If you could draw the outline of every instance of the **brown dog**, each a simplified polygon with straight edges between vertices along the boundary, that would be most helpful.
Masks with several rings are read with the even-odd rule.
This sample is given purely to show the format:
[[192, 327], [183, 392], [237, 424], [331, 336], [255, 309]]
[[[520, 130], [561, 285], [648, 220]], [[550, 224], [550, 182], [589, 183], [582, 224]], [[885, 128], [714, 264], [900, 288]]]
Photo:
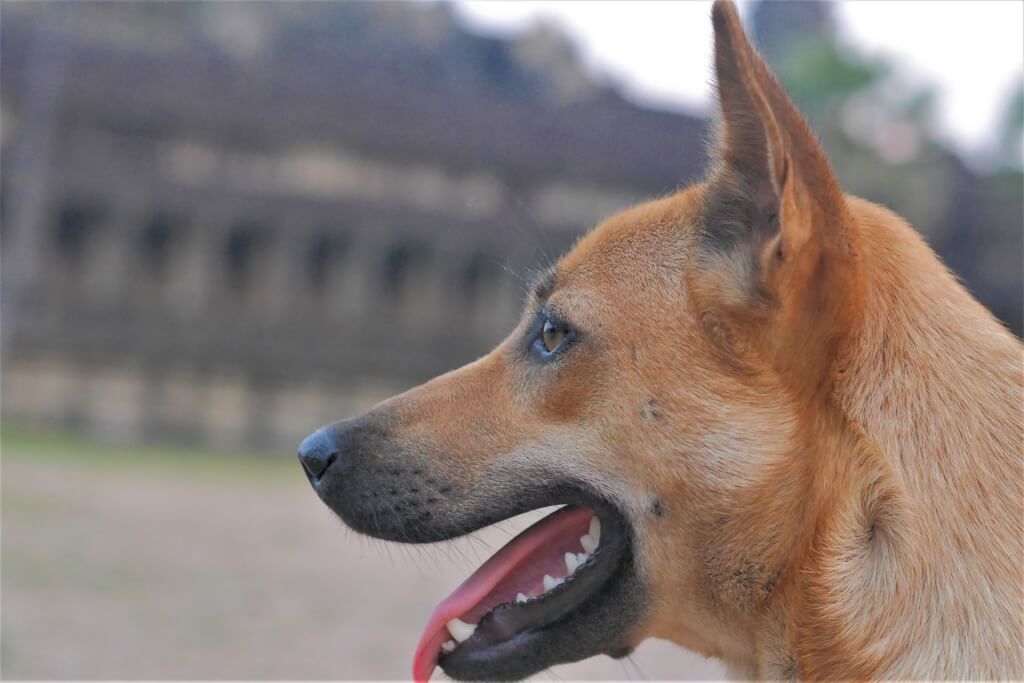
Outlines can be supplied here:
[[567, 505], [511, 541], [438, 607], [415, 655], [414, 676], [425, 680], [437, 663], [453, 678], [517, 679], [551, 665], [603, 653], [620, 656], [648, 637], [661, 637], [723, 660], [741, 675], [775, 678], [1024, 678], [1024, 401], [1021, 344], [960, 286], [911, 227], [888, 210], [843, 193], [810, 129], [747, 40], [732, 4], [714, 6], [715, 62], [721, 115], [715, 167], [706, 182], [614, 216], [593, 230], [536, 286], [519, 327], [490, 355], [379, 405], [367, 415], [322, 429], [302, 443], [300, 457], [319, 495], [352, 528], [379, 538], [424, 543], [458, 536], [519, 513], [547, 505]]

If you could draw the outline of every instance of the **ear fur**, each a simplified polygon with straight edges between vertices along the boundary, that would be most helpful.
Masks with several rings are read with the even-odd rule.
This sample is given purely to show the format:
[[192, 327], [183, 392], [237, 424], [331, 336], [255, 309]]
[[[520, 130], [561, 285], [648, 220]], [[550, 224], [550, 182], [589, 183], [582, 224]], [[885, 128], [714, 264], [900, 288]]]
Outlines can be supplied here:
[[711, 224], [719, 231], [708, 234], [717, 240], [715, 246], [729, 248], [737, 241], [752, 238], [751, 232], [769, 236], [774, 232], [781, 192], [785, 185], [787, 170], [786, 147], [772, 111], [756, 83], [748, 62], [746, 38], [732, 5], [719, 3], [714, 6], [712, 17], [715, 30], [715, 73], [721, 112], [716, 150], [719, 166], [716, 175], [716, 189], [730, 197], [734, 210], [737, 204], [746, 204], [747, 213], [741, 223]]
[[[717, 300], [735, 313], [753, 314], [763, 335], [765, 322], [771, 326], [772, 354], [784, 353], [788, 343], [805, 350], [813, 338], [832, 339], [842, 330], [859, 286], [852, 225], [843, 194], [823, 152], [808, 125], [747, 38], [733, 3], [717, 0], [712, 11], [715, 40], [715, 71], [720, 111], [715, 168], [708, 184], [703, 215], [702, 252], [705, 280], [703, 290], [714, 290]], [[774, 359], [785, 365], [785, 358]]]

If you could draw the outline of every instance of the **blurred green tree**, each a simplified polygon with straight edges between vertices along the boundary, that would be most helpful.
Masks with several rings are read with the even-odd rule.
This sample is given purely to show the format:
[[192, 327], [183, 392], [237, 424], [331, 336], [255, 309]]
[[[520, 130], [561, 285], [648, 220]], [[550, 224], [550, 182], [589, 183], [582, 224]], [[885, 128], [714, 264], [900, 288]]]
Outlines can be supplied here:
[[1007, 169], [1020, 171], [1024, 165], [1024, 82], [1019, 83], [1015, 92], [1009, 99], [1001, 122], [999, 138], [1000, 154], [1000, 160]]
[[1024, 238], [1024, 177], [1021, 173], [1021, 147], [1024, 142], [1024, 86], [1011, 98], [998, 135], [998, 170], [974, 170], [935, 136], [936, 91], [932, 84], [922, 82], [890, 59], [864, 54], [840, 39], [832, 3], [813, 0], [798, 2], [760, 0], [751, 9], [755, 41], [789, 93], [814, 127], [844, 187], [850, 192], [894, 209], [919, 230], [973, 292], [1019, 335], [1022, 327], [1022, 281], [1020, 257]]

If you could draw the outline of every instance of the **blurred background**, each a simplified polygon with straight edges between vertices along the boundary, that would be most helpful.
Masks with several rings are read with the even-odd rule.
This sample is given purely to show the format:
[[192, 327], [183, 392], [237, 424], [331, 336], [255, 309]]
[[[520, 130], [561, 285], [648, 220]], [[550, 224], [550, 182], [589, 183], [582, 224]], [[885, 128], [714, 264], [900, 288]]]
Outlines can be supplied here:
[[[526, 521], [517, 520], [468, 540], [421, 549], [387, 546], [347, 533], [311, 492], [293, 454], [304, 434], [483, 354], [511, 329], [528, 280], [604, 214], [702, 178], [709, 114], [711, 28], [706, 3], [248, 2], [5, 2], [0, 5], [0, 292], [2, 296], [2, 629], [0, 671], [7, 678], [405, 678], [417, 636], [434, 604]], [[1024, 3], [741, 2], [747, 27], [817, 131], [845, 188], [905, 215], [975, 295], [1020, 336], [1022, 321]], [[715, 678], [721, 667], [662, 643], [648, 643], [626, 663], [600, 658], [540, 676], [545, 679]]]

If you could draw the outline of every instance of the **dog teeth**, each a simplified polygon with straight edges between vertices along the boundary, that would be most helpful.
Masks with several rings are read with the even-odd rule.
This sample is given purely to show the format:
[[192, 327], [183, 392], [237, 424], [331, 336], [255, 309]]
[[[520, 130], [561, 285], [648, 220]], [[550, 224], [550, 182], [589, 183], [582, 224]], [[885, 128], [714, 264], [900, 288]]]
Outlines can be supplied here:
[[576, 555], [570, 552], [566, 552], [564, 556], [565, 563], [568, 575], [573, 574], [577, 568], [579, 561]]
[[580, 540], [581, 545], [587, 554], [591, 554], [596, 550], [598, 543], [593, 538], [593, 537], [588, 534], [581, 537]]
[[441, 648], [442, 652], [446, 654], [452, 652], [456, 646], [456, 642], [452, 640], [449, 640], [442, 643]]
[[599, 543], [601, 532], [601, 524], [599, 519], [597, 516], [593, 516], [590, 521], [589, 535], [593, 540], [595, 549]]
[[519, 592], [516, 597], [516, 603], [519, 604], [527, 602], [529, 598], [523, 593]]
[[464, 622], [457, 618], [448, 621], [446, 625], [449, 632], [458, 643], [462, 643], [473, 635], [476, 629], [476, 624], [469, 624]]
[[577, 563], [577, 567], [582, 566], [590, 557], [589, 553], [583, 552], [585, 553], [579, 553], [576, 555]]
[[563, 583], [564, 583], [564, 578], [555, 579], [549, 575], [545, 575], [543, 578], [543, 583], [545, 592], [552, 590]]

